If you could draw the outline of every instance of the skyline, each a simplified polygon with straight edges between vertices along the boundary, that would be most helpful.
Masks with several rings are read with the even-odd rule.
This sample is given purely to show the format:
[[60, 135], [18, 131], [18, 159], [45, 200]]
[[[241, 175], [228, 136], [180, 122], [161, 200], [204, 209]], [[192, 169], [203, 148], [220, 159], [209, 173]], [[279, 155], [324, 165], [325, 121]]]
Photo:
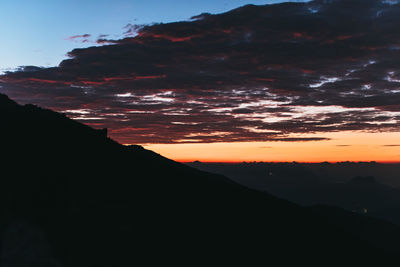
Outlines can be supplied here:
[[[382, 163], [400, 163], [400, 145], [397, 144], [400, 137], [399, 133], [384, 133], [381, 135], [375, 135], [363, 133], [338, 133], [329, 136], [333, 139], [322, 143], [310, 142], [275, 142], [225, 143], [201, 144], [178, 144], [173, 145], [163, 144], [158, 144], [146, 145], [145, 148], [155, 151], [163, 155], [177, 160], [183, 162], [192, 162], [197, 160], [203, 162], [250, 162], [254, 161], [261, 162], [289, 162], [310, 163], [329, 162], [333, 163], [338, 162], [369, 162], [374, 161]], [[188, 151], [196, 151], [196, 153], [188, 153]]]
[[[301, 1], [276, 5], [269, 1], [204, 2], [198, 4], [176, 1], [168, 5], [160, 0], [138, 6], [139, 2], [119, 0], [111, 6], [107, 1], [98, 1], [95, 10], [91, 1], [78, 5], [73, 1], [63, 4], [45, 1], [34, 8], [27, 4], [19, 16], [35, 11], [19, 22], [24, 25], [41, 11], [45, 15], [30, 26], [30, 37], [38, 41], [32, 44], [23, 39], [12, 38], [11, 30], [1, 32], [5, 36], [9, 36], [0, 54], [7, 54], [0, 68], [15, 68], [25, 59], [27, 66], [0, 76], [0, 91], [21, 103], [31, 103], [55, 110], [96, 128], [109, 128], [110, 137], [123, 144], [139, 144], [170, 158], [181, 161], [279, 161], [318, 162], [363, 161], [400, 162], [400, 72], [398, 64], [400, 58], [399, 39], [393, 32], [399, 25], [400, 5], [397, 1], [364, 0]], [[70, 26], [54, 23], [50, 28], [42, 26], [61, 13], [52, 12], [54, 7], [69, 14], [79, 9], [70, 19], [76, 18]], [[37, 49], [42, 44], [43, 54], [50, 58], [47, 66], [40, 65], [40, 59], [17, 52], [26, 48]], [[15, 9], [16, 3], [5, 1], [4, 6]], [[249, 3], [266, 5], [239, 7]], [[61, 51], [68, 52], [68, 57], [58, 55]], [[12, 42], [22, 44], [13, 48]], [[163, 23], [148, 24], [155, 21]]]

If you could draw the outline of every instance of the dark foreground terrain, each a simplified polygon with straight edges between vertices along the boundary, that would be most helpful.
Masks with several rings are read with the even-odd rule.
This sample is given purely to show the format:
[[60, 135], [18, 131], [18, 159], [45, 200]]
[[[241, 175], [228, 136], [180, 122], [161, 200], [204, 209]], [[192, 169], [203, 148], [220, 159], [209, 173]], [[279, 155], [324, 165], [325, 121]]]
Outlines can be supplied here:
[[1, 162], [0, 201], [1, 220], [0, 225], [0, 266], [64, 266], [68, 267], [109, 266], [124, 266], [180, 263], [189, 266], [200, 263], [209, 265], [238, 263], [246, 267], [256, 262], [267, 264], [277, 259], [280, 265], [291, 262], [313, 264], [320, 266], [329, 263], [382, 263], [395, 257], [400, 251], [400, 229], [391, 223], [335, 208], [321, 206], [305, 208], [261, 192], [244, 187], [222, 176], [205, 172], [177, 163], [138, 146], [125, 147], [106, 137], [104, 131], [99, 131], [71, 120], [60, 114], [30, 105], [21, 106], [0, 94], [0, 144], [3, 157]]

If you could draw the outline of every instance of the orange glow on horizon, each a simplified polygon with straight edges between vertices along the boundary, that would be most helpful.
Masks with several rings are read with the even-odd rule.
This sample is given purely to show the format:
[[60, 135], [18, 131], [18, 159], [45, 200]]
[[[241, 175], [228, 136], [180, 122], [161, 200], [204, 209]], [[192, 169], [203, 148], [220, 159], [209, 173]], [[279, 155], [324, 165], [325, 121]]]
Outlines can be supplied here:
[[400, 133], [377, 133], [355, 132], [336, 132], [338, 133], [319, 134], [315, 134], [315, 136], [331, 138], [331, 140], [325, 141], [295, 142], [252, 142], [189, 144], [154, 144], [144, 145], [145, 148], [152, 150], [164, 156], [180, 162], [191, 162], [197, 160], [203, 162], [223, 162], [230, 163], [247, 161], [278, 162], [305, 162], [309, 163], [324, 162], [343, 162], [347, 161], [356, 162], [367, 162], [374, 161], [384, 163], [400, 163]]
[[[294, 162], [304, 164], [324, 163], [326, 162], [331, 164], [348, 162], [355, 163], [369, 163], [374, 162], [382, 164], [400, 164], [400, 160], [398, 161], [313, 161], [315, 162], [307, 161], [218, 161], [212, 160], [206, 161], [208, 160], [204, 161], [200, 161], [198, 162], [205, 163], [215, 163], [232, 164], [243, 163], [243, 162], [250, 163], [255, 162], [276, 163], [292, 163]], [[191, 160], [186, 159], [182, 160], [178, 159], [174, 159], [174, 161], [182, 163], [192, 163], [198, 160], [195, 159]]]

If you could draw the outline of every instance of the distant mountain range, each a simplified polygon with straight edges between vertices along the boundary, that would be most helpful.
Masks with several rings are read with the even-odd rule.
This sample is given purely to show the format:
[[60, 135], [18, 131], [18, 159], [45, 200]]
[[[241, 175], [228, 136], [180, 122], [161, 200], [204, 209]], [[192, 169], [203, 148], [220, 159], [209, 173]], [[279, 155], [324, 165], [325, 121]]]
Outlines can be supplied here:
[[400, 181], [400, 164], [358, 163], [339, 163], [335, 164], [323, 163], [261, 163], [241, 163], [237, 164], [209, 163], [197, 163], [188, 164], [202, 170], [222, 174], [245, 186], [261, 191], [265, 191], [282, 198], [305, 206], [320, 205], [331, 205], [344, 208], [350, 211], [366, 214], [387, 220], [400, 225], [400, 189], [395, 187]]
[[20, 105], [0, 94], [0, 143], [1, 151], [0, 210], [2, 217], [0, 224], [0, 265], [9, 267], [20, 266], [63, 266], [67, 267], [116, 266], [151, 265], [155, 264], [220, 265], [240, 264], [244, 266], [253, 265], [257, 262], [268, 264], [278, 259], [281, 265], [290, 262], [320, 265], [325, 262], [334, 263], [381, 263], [397, 256], [400, 251], [400, 228], [387, 222], [337, 208], [323, 206], [305, 208], [265, 193], [244, 187], [223, 176], [201, 171], [170, 160], [139, 146], [123, 146], [105, 136], [106, 131], [96, 130], [72, 120], [61, 114], [31, 105]]

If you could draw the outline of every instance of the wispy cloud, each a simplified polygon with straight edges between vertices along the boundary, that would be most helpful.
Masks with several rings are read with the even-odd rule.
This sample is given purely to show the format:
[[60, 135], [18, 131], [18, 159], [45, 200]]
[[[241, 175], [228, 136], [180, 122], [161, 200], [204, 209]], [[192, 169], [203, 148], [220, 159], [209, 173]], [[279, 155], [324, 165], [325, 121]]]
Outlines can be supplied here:
[[90, 42], [89, 39], [92, 36], [89, 34], [84, 34], [82, 35], [77, 35], [71, 36], [66, 38], [66, 40], [82, 43], [85, 43]]

